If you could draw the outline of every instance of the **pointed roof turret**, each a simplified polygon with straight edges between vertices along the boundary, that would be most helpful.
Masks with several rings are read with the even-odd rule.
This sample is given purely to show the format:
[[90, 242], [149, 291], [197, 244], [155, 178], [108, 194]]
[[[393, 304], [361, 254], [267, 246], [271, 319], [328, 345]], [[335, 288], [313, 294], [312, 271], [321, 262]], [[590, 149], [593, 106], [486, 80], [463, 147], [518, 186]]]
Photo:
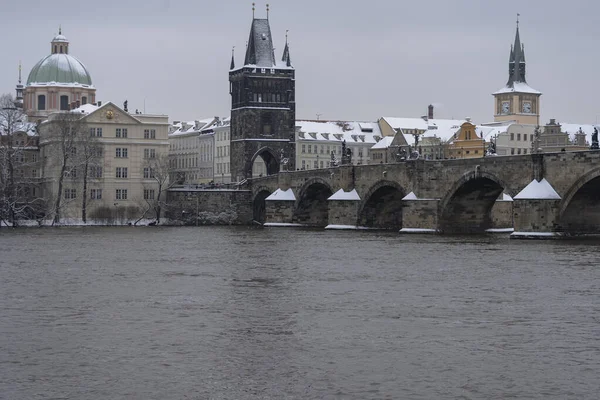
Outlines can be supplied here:
[[519, 21], [517, 18], [517, 24], [514, 43], [511, 47], [509, 58], [509, 77], [505, 87], [494, 93], [494, 94], [498, 94], [510, 92], [516, 92], [527, 93], [540, 94], [542, 93], [528, 86], [526, 79], [526, 67], [524, 45], [520, 42]]
[[230, 70], [231, 70], [235, 69], [234, 52], [235, 46], [233, 46], [232, 50], [232, 54], [230, 66]]
[[269, 23], [268, 19], [258, 19], [254, 18], [252, 23], [245, 59], [245, 65], [255, 65], [259, 67], [270, 68], [274, 67], [276, 65], [275, 61], [273, 45]]
[[509, 77], [508, 86], [515, 82], [519, 82], [526, 83], [525, 72], [525, 67], [524, 48], [521, 43], [520, 39], [519, 26], [519, 22], [517, 18], [517, 24], [514, 44], [511, 48], [510, 65], [510, 69], [511, 73]]
[[285, 66], [291, 67], [291, 58], [289, 53], [288, 34], [288, 30], [286, 30], [286, 40], [284, 49], [282, 57], [282, 61], [287, 65]]

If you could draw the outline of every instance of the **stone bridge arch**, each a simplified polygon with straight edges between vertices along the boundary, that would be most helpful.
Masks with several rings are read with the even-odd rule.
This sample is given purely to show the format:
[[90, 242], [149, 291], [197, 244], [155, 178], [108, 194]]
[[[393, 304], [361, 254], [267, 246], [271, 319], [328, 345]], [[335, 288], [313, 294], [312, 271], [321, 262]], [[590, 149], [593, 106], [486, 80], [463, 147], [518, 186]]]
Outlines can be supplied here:
[[451, 187], [440, 201], [438, 212], [440, 216], [439, 223], [439, 228], [442, 233], [475, 233], [484, 231], [492, 226], [491, 211], [499, 195], [506, 189], [509, 195], [514, 196], [514, 192], [507, 188], [507, 184], [494, 174], [484, 171], [475, 170], [464, 174]]
[[253, 209], [253, 221], [263, 224], [266, 222], [266, 203], [265, 199], [271, 194], [274, 193], [272, 189], [264, 185], [257, 185], [256, 189], [253, 187], [252, 205]]
[[307, 180], [298, 191], [293, 217], [293, 222], [302, 224], [307, 226], [322, 227], [328, 225], [328, 203], [327, 199], [333, 194], [333, 189], [328, 181], [320, 177], [317, 177]]
[[563, 196], [559, 205], [558, 218], [558, 226], [557, 230], [575, 234], [596, 234], [600, 233], [600, 168], [596, 168], [581, 176], [573, 183]]
[[406, 195], [405, 190], [399, 183], [391, 180], [383, 179], [372, 185], [363, 197], [359, 208], [357, 225], [373, 228], [386, 229], [394, 229], [398, 230], [402, 228], [402, 200]]

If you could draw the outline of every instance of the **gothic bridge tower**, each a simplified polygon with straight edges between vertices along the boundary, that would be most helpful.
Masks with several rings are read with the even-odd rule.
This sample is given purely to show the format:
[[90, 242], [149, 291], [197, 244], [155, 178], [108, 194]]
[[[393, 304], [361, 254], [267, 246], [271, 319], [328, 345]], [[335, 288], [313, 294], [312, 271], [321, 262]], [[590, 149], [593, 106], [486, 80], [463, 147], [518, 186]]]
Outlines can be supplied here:
[[252, 177], [252, 165], [258, 156], [265, 162], [267, 174], [276, 174], [282, 169], [295, 171], [295, 71], [292, 65], [287, 38], [281, 61], [275, 59], [267, 7], [267, 19], [253, 18], [243, 66], [236, 69], [233, 53], [229, 74], [231, 106], [230, 165], [232, 181], [239, 181]]
[[520, 43], [519, 22], [517, 18], [517, 26], [514, 44], [511, 48], [509, 59], [509, 77], [506, 86], [494, 93], [495, 102], [494, 117], [495, 121], [499, 122], [506, 121], [516, 121], [520, 124], [526, 124], [539, 125], [540, 107], [540, 97], [542, 93], [529, 86], [526, 81], [526, 66], [524, 45]]

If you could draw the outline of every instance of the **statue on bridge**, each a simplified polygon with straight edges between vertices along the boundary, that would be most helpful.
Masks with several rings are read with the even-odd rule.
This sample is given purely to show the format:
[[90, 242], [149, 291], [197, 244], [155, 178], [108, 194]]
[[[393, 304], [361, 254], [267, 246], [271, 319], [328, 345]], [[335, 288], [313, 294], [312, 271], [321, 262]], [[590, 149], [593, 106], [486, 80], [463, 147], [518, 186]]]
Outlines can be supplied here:
[[289, 159], [285, 157], [285, 153], [283, 147], [280, 151], [280, 171], [283, 171], [287, 170], [287, 166], [289, 162]]
[[342, 143], [342, 165], [351, 164], [352, 164], [352, 150], [348, 147], [346, 145], [345, 139]]
[[491, 139], [488, 145], [487, 151], [486, 152], [486, 156], [489, 156], [496, 155], [496, 144], [494, 140], [492, 139]]
[[532, 146], [531, 153], [541, 153], [540, 142], [541, 132], [539, 124], [535, 129], [534, 132], [534, 139], [532, 143]]
[[596, 150], [600, 149], [598, 137], [598, 131], [597, 127], [594, 127], [594, 131], [592, 135], [592, 143], [590, 149], [595, 150]]
[[339, 163], [335, 155], [334, 151], [331, 151], [331, 154], [330, 167], [333, 167], [338, 166]]

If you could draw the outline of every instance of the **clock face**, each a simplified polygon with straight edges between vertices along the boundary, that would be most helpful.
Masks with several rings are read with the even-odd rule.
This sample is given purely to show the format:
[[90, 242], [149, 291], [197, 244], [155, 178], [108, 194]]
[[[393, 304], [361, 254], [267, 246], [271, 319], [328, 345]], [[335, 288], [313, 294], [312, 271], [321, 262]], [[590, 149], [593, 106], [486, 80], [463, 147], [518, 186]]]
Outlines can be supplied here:
[[508, 114], [510, 109], [510, 103], [509, 101], [505, 101], [503, 102], [502, 103], [502, 114]]
[[531, 106], [531, 102], [524, 102], [522, 108], [523, 113], [531, 113], [532, 108]]
[[108, 119], [112, 119], [114, 116], [114, 114], [112, 110], [110, 110], [106, 112], [106, 118]]

